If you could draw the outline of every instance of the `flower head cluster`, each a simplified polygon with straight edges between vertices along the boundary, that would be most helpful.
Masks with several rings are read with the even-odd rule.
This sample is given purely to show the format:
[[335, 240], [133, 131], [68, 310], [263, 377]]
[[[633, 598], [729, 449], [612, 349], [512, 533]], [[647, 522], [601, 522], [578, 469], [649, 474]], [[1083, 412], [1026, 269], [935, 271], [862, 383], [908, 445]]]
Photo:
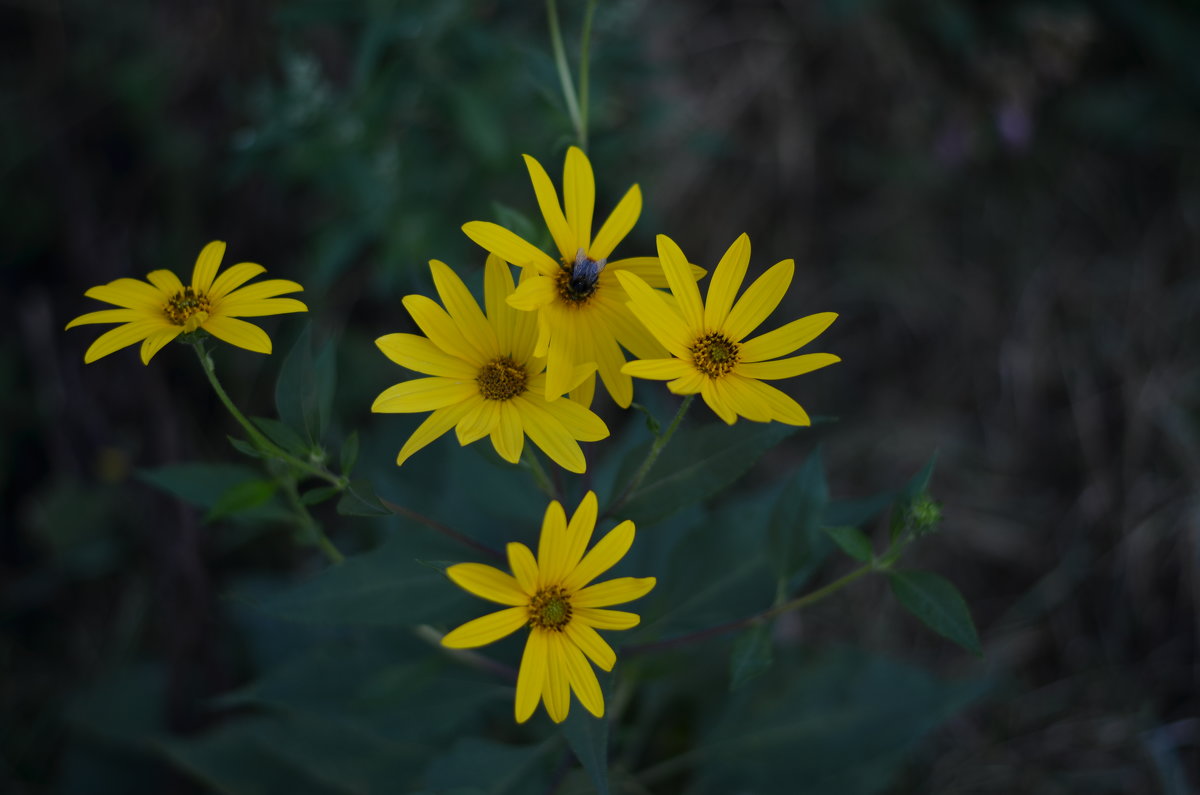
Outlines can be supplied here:
[[743, 233], [726, 252], [713, 273], [706, 301], [702, 300], [683, 253], [671, 239], [660, 234], [656, 241], [674, 302], [633, 274], [618, 274], [631, 299], [629, 305], [634, 314], [672, 354], [672, 358], [649, 359], [627, 363], [622, 371], [642, 378], [668, 380], [668, 388], [676, 394], [698, 394], [725, 423], [733, 424], [739, 416], [758, 422], [777, 421], [794, 425], [810, 425], [809, 416], [797, 402], [762, 380], [790, 378], [840, 361], [840, 357], [825, 353], [814, 353], [780, 359], [812, 341], [836, 319], [835, 313], [821, 313], [795, 320], [773, 331], [745, 340], [777, 308], [793, 278], [793, 261], [784, 260], [771, 267], [737, 298], [749, 264], [750, 240]]
[[260, 264], [239, 263], [217, 274], [227, 246], [223, 241], [212, 241], [204, 247], [195, 264], [190, 285], [184, 285], [171, 270], [156, 270], [147, 275], [147, 282], [125, 277], [87, 290], [84, 295], [119, 307], [84, 314], [67, 323], [66, 329], [85, 324], [108, 323], [122, 324], [102, 334], [86, 351], [83, 361], [90, 363], [111, 353], [139, 342], [141, 358], [145, 365], [163, 347], [181, 334], [202, 329], [218, 339], [254, 352], [271, 353], [271, 340], [262, 329], [239, 318], [308, 311], [306, 305], [293, 298], [278, 297], [303, 290], [302, 286], [290, 280], [273, 279], [245, 285], [250, 279], [266, 271]]
[[[639, 358], [659, 358], [667, 351], [629, 312], [625, 290], [617, 277], [619, 273], [634, 274], [653, 287], [667, 286], [657, 257], [635, 257], [609, 261], [614, 250], [630, 231], [641, 213], [642, 199], [638, 185], [631, 187], [593, 237], [592, 233], [595, 198], [595, 179], [589, 160], [579, 147], [570, 147], [565, 158], [562, 202], [541, 163], [526, 154], [525, 160], [540, 210], [559, 253], [557, 259], [505, 228], [491, 222], [475, 221], [463, 225], [464, 233], [483, 248], [529, 273], [509, 300], [512, 307], [537, 313], [538, 334], [534, 354], [548, 358], [545, 397], [550, 400], [566, 393], [586, 407], [591, 404], [595, 383], [593, 375], [577, 386], [572, 383], [578, 366], [594, 364], [607, 390], [619, 407], [628, 407], [632, 400], [632, 380], [622, 369], [625, 361], [622, 345]], [[694, 278], [704, 272], [696, 268]]]
[[617, 661], [614, 650], [595, 630], [626, 630], [639, 624], [638, 614], [605, 608], [639, 599], [655, 587], [655, 578], [620, 577], [592, 585], [592, 581], [620, 561], [632, 546], [636, 530], [632, 521], [621, 522], [587, 552], [599, 511], [596, 495], [589, 490], [568, 522], [563, 506], [553, 500], [545, 512], [536, 558], [525, 544], [509, 543], [506, 550], [512, 574], [478, 563], [457, 564], [446, 569], [450, 579], [470, 593], [507, 607], [457, 627], [442, 638], [443, 645], [452, 648], [473, 648], [495, 642], [526, 626], [529, 630], [518, 676], [514, 709], [517, 722], [527, 721], [541, 701], [555, 723], [567, 719], [572, 691], [591, 715], [603, 717], [604, 704], [599, 682], [588, 660], [608, 672]]
[[[485, 265], [485, 314], [460, 278], [444, 263], [434, 260], [430, 264], [435, 286], [445, 308], [422, 295], [409, 295], [402, 301], [425, 336], [401, 333], [388, 334], [375, 341], [380, 350], [395, 363], [430, 377], [404, 381], [385, 390], [375, 400], [371, 411], [387, 413], [432, 412], [403, 445], [396, 460], [399, 464], [453, 427], [462, 446], [489, 436], [498, 455], [514, 464], [519, 460], [526, 436], [562, 468], [583, 473], [586, 461], [577, 441], [595, 441], [609, 436], [606, 424], [590, 410], [569, 400], [545, 399], [545, 359], [535, 355], [535, 317], [510, 306], [506, 301], [516, 288], [508, 265], [492, 255]], [[573, 369], [568, 383], [574, 387], [591, 374], [595, 368], [580, 364]]]

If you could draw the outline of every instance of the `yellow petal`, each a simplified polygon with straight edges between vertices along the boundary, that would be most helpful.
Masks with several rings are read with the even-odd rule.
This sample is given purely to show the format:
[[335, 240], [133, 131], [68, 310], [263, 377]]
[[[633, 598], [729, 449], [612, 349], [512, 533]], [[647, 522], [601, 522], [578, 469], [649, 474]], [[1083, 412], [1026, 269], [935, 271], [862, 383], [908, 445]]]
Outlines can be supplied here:
[[573, 146], [568, 149], [564, 166], [564, 201], [566, 221], [574, 234], [575, 250], [568, 259], [573, 260], [577, 251], [589, 251], [595, 198], [595, 187], [594, 176], [590, 162], [580, 148]]
[[456, 436], [461, 446], [466, 446], [490, 434], [493, 429], [499, 422], [499, 402], [490, 400], [476, 400], [472, 409], [456, 426]]
[[[123, 323], [143, 321], [149, 320], [145, 311], [127, 308], [120, 308], [95, 311], [76, 317], [65, 326], [64, 330], [87, 324], [108, 323]], [[156, 317], [162, 317], [160, 312]]]
[[719, 390], [714, 379], [704, 377], [700, 392], [705, 402], [717, 415], [723, 421], [730, 425], [735, 424], [738, 416], [736, 411], [726, 402], [725, 397]]
[[530, 598], [522, 589], [518, 581], [512, 576], [492, 566], [476, 563], [453, 564], [445, 572], [453, 582], [470, 593], [481, 598], [504, 605], [526, 607]]
[[672, 293], [679, 303], [679, 308], [686, 325], [694, 337], [704, 333], [704, 309], [695, 280], [691, 276], [690, 268], [686, 258], [675, 242], [665, 235], [658, 235], [656, 239], [660, 259]]
[[547, 672], [548, 652], [546, 645], [546, 633], [533, 629], [527, 638], [519, 669], [514, 706], [515, 719], [519, 724], [527, 721], [532, 715], [541, 699]]
[[575, 237], [565, 218], [554, 187], [547, 173], [538, 161], [528, 155], [523, 155], [541, 212], [551, 235], [563, 259], [567, 261], [573, 261], [577, 251]]
[[618, 279], [630, 298], [628, 307], [634, 315], [659, 342], [675, 355], [681, 358], [690, 358], [689, 348], [696, 338], [680, 315], [664, 301], [661, 295], [636, 276], [623, 272], [617, 272]]
[[578, 505], [567, 526], [563, 571], [568, 572], [574, 569], [581, 559], [591, 539], [598, 515], [598, 500], [594, 491], [589, 490]]
[[508, 304], [519, 311], [526, 312], [534, 311], [554, 302], [558, 299], [558, 295], [554, 280], [546, 276], [539, 276], [523, 280], [507, 300]]
[[163, 269], [159, 269], [147, 274], [147, 279], [157, 288], [168, 296], [173, 296], [183, 290], [183, 284], [175, 274], [169, 270]]
[[223, 316], [232, 317], [252, 317], [267, 316], [308, 311], [308, 307], [301, 301], [290, 298], [272, 298], [262, 300], [222, 304], [218, 313]]
[[622, 372], [622, 367], [625, 363], [624, 357], [615, 339], [609, 334], [601, 334], [598, 328], [592, 337], [592, 349], [602, 381], [614, 402], [621, 408], [628, 408], [632, 402], [633, 394], [632, 378]]
[[575, 568], [569, 572], [563, 581], [563, 586], [570, 591], [579, 591], [592, 580], [612, 567], [627, 553], [634, 540], [635, 530], [633, 522], [626, 520], [619, 524], [602, 538], [583, 558]]
[[[515, 356], [518, 361], [525, 362], [532, 351], [535, 318], [509, 305], [506, 299], [516, 290], [509, 264], [495, 255], [489, 254], [485, 267], [484, 290], [487, 320], [493, 329], [500, 354]], [[518, 338], [523, 345], [518, 346]], [[527, 325], [527, 330], [520, 327]], [[524, 344], [527, 340], [527, 350]]]
[[607, 260], [617, 245], [625, 238], [636, 223], [642, 208], [642, 197], [639, 186], [635, 184], [626, 193], [601, 227], [588, 251], [589, 257], [595, 260]]
[[166, 321], [160, 322], [144, 320], [127, 323], [107, 331], [94, 341], [85, 352], [84, 359], [85, 364], [93, 362], [116, 351], [139, 342], [164, 328]]
[[478, 375], [478, 368], [463, 360], [447, 354], [426, 338], [418, 335], [403, 333], [394, 333], [380, 337], [375, 341], [378, 348], [392, 361], [401, 366], [420, 373], [464, 380], [473, 379]]
[[[582, 368], [584, 373], [583, 378], [568, 393], [569, 401], [585, 408], [590, 408], [594, 398], [596, 383], [595, 370], [590, 366], [577, 365], [576, 370], [577, 376]], [[561, 401], [556, 400], [548, 403], [556, 403]]]
[[656, 578], [652, 577], [640, 578], [622, 577], [589, 586], [573, 594], [571, 598], [572, 607], [605, 607], [629, 602], [641, 598], [656, 586]]
[[814, 339], [827, 329], [837, 317], [836, 313], [826, 312], [812, 315], [792, 321], [779, 328], [746, 341], [741, 346], [740, 354], [743, 362], [757, 362], [776, 358], [790, 354]]
[[499, 347], [494, 328], [489, 323], [476, 301], [460, 278], [444, 263], [437, 260], [430, 260], [430, 266], [436, 288], [446, 310], [465, 340], [486, 360], [495, 358], [500, 354]]
[[771, 413], [772, 419], [782, 423], [798, 426], [806, 426], [811, 425], [811, 420], [802, 407], [789, 396], [777, 389], [760, 381], [748, 380], [747, 383]]
[[480, 647], [497, 641], [515, 632], [528, 622], [528, 610], [523, 607], [512, 607], [507, 609], [495, 612], [470, 621], [449, 632], [442, 638], [441, 643], [444, 647], [460, 649]]
[[543, 588], [560, 584], [566, 572], [565, 563], [567, 548], [566, 534], [567, 530], [567, 521], [563, 506], [555, 499], [549, 503], [545, 512], [539, 539], [537, 559], [539, 572], [539, 587]]
[[814, 353], [780, 360], [743, 363], [739, 363], [734, 370], [735, 374], [754, 379], [780, 379], [793, 377], [817, 370], [841, 361], [840, 356], [824, 353]]
[[[640, 277], [652, 287], [659, 288], [665, 288], [669, 286], [659, 258], [655, 257], [639, 257], [623, 258], [609, 262], [606, 267], [606, 271], [614, 271], [624, 270]], [[689, 267], [694, 280], [699, 280], [708, 272], [692, 262]]]
[[756, 422], [769, 422], [772, 418], [772, 411], [770, 407], [750, 385], [756, 382], [730, 374], [714, 381], [714, 389], [720, 397], [721, 402], [728, 406], [740, 416]]
[[580, 621], [570, 621], [565, 628], [565, 632], [569, 640], [585, 653], [597, 666], [606, 671], [611, 671], [616, 661], [616, 654], [608, 643], [589, 625]]
[[183, 331], [183, 327], [173, 325], [155, 332], [143, 340], [140, 352], [140, 356], [143, 363], [148, 365], [151, 359], [159, 350], [178, 336]]
[[525, 593], [532, 595], [538, 590], [539, 574], [538, 565], [531, 550], [523, 544], [514, 542], [507, 544], [506, 549], [509, 565], [518, 583]]
[[235, 346], [254, 352], [268, 354], [272, 352], [272, 344], [268, 335], [259, 327], [236, 318], [222, 317], [211, 317], [200, 326], [215, 337]]
[[442, 307], [428, 297], [420, 295], [410, 295], [404, 298], [402, 302], [426, 337], [444, 352], [469, 363], [479, 368], [487, 361], [479, 354], [478, 350], [465, 339], [455, 323]]
[[[593, 307], [601, 317], [604, 325], [611, 330], [617, 341], [637, 358], [643, 359], [666, 358], [670, 353], [634, 314], [626, 304], [629, 299], [618, 282], [615, 286], [621, 295], [621, 301], [609, 300], [609, 295], [593, 297]], [[665, 299], [669, 296], [662, 293], [656, 293]]]
[[568, 639], [559, 634], [558, 641], [571, 689], [582, 705], [595, 717], [600, 718], [604, 716], [604, 704], [602, 692], [596, 676], [582, 651]]
[[630, 612], [586, 607], [573, 608], [573, 618], [587, 625], [597, 629], [612, 630], [624, 630], [637, 626], [640, 622], [640, 617], [636, 614]]
[[561, 467], [569, 472], [582, 473], [586, 470], [586, 460], [577, 442], [563, 426], [546, 410], [524, 396], [518, 396], [512, 400], [520, 412], [525, 432], [532, 442]]
[[474, 221], [463, 225], [462, 229], [468, 237], [486, 250], [517, 266], [534, 268], [545, 275], [555, 275], [559, 269], [559, 264], [550, 256], [512, 232], [494, 223], [479, 221]]
[[634, 377], [646, 379], [661, 380], [672, 380], [682, 377], [695, 370], [689, 363], [677, 358], [667, 359], [638, 360], [627, 362], [622, 368], [622, 372]]
[[500, 405], [499, 421], [496, 426], [491, 432], [491, 439], [496, 452], [505, 460], [511, 463], [518, 463], [523, 449], [524, 433], [519, 411], [508, 401], [502, 401]]
[[234, 265], [219, 274], [207, 292], [211, 301], [218, 301], [237, 288], [252, 278], [265, 272], [265, 268], [261, 265], [256, 263], [242, 262]]
[[609, 429], [600, 417], [590, 410], [571, 400], [561, 400], [547, 401], [533, 394], [523, 396], [528, 401], [537, 404], [553, 417], [574, 440], [590, 442], [597, 441], [609, 437]]
[[580, 356], [580, 344], [577, 313], [568, 311], [555, 313], [548, 321], [551, 325], [551, 338], [548, 352], [545, 396], [547, 400], [552, 400], [568, 392], [572, 386], [571, 380], [575, 372], [576, 365], [588, 361]]
[[121, 278], [105, 284], [90, 288], [85, 292], [85, 296], [123, 307], [161, 313], [167, 301], [174, 293], [166, 295], [154, 286], [139, 280], [128, 278]]
[[226, 251], [226, 243], [222, 241], [211, 241], [202, 249], [195, 263], [192, 278], [192, 286], [195, 291], [207, 294], [211, 287], [220, 265]]
[[544, 632], [547, 655], [547, 670], [543, 686], [543, 698], [548, 714], [554, 722], [561, 723], [567, 718], [570, 704], [569, 678], [562, 648], [563, 640], [558, 632]]
[[462, 402], [478, 395], [478, 385], [473, 381], [436, 377], [430, 377], [411, 380], [394, 385], [383, 391], [374, 401], [370, 411], [377, 413], [409, 413], [431, 411]]
[[734, 241], [715, 268], [709, 287], [704, 312], [704, 322], [707, 329], [719, 329], [723, 327], [738, 291], [744, 279], [747, 270], [751, 249], [749, 237], [744, 233]]
[[688, 395], [700, 393], [704, 385], [709, 379], [699, 371], [691, 368], [688, 372], [676, 379], [667, 383], [667, 388], [671, 393], [679, 395]]
[[730, 312], [723, 329], [724, 333], [734, 341], [740, 341], [762, 323], [779, 304], [791, 283], [795, 266], [791, 260], [784, 260], [773, 266], [756, 279], [737, 301]]
[[397, 457], [397, 465], [401, 465], [412, 455], [454, 427], [460, 419], [474, 407], [474, 401], [467, 400], [435, 411], [420, 424], [402, 447]]
[[291, 293], [303, 291], [303, 287], [297, 282], [284, 279], [271, 279], [240, 287], [232, 290], [219, 299], [213, 299], [222, 307], [243, 303], [254, 302]]

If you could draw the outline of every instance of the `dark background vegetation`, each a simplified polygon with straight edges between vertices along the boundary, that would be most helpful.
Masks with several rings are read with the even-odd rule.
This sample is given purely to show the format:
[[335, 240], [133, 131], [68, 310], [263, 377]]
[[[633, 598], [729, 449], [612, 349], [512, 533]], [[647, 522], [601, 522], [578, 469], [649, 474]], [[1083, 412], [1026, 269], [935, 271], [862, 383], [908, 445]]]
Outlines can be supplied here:
[[[982, 663], [917, 627], [871, 579], [794, 620], [803, 644], [865, 646], [948, 675], [985, 671], [998, 684], [922, 744], [893, 785], [897, 793], [1188, 793], [1200, 784], [1200, 667], [1198, 663], [1200, 424], [1199, 420], [1200, 15], [1191, 4], [1141, 0], [1017, 3], [855, 0], [707, 3], [602, 1], [593, 42], [592, 147], [604, 213], [633, 180], [646, 192], [646, 211], [623, 253], [651, 252], [655, 231], [672, 235], [693, 260], [710, 266], [741, 231], [751, 235], [754, 270], [791, 256], [799, 267], [786, 312], [839, 311], [821, 346], [845, 362], [788, 387], [812, 413], [841, 418], [820, 432], [834, 493], [864, 493], [901, 482], [939, 451], [932, 492], [944, 503], [944, 532], [916, 549], [914, 563], [953, 579], [971, 605], [986, 648]], [[220, 600], [226, 583], [249, 574], [311, 571], [313, 556], [279, 532], [235, 544], [196, 512], [137, 479], [139, 468], [233, 456], [224, 436], [233, 430], [184, 346], [169, 346], [147, 369], [132, 349], [85, 367], [81, 355], [99, 329], [61, 331], [67, 320], [95, 307], [81, 293], [94, 284], [167, 266], [184, 276], [208, 239], [229, 241], [228, 263], [250, 259], [303, 284], [316, 328], [339, 335], [339, 422], [381, 437], [377, 457], [385, 463], [402, 441], [396, 426], [366, 414], [372, 396], [398, 379], [370, 340], [408, 325], [399, 298], [428, 284], [424, 262], [433, 256], [477, 272], [483, 256], [457, 229], [465, 221], [535, 208], [519, 154], [535, 154], [556, 177], [568, 139], [540, 5], [490, 2], [201, 2], [49, 0], [0, 6], [4, 276], [0, 313], [10, 324], [0, 343], [0, 788], [9, 793], [194, 791], [187, 778], [126, 759], [121, 780], [106, 784], [89, 735], [70, 720], [73, 697], [107, 672], [133, 661], [153, 661], [166, 675], [162, 720], [182, 735], [214, 722], [205, 700], [245, 681], [246, 671]], [[227, 349], [217, 359], [232, 393], [254, 413], [267, 414], [278, 360]], [[756, 477], [793, 466], [812, 446], [802, 435], [778, 450]], [[301, 320], [265, 321], [280, 353], [288, 349]], [[582, 4], [564, 3], [565, 27], [574, 39]], [[140, 706], [113, 700], [113, 722]]]

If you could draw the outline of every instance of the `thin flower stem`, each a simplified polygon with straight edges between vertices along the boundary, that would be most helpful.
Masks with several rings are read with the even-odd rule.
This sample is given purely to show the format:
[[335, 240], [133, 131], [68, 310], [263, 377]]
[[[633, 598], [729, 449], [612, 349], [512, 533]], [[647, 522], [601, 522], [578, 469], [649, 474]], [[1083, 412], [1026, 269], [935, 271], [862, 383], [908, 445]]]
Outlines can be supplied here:
[[585, 12], [580, 48], [580, 71], [578, 85], [578, 91], [580, 115], [580, 147], [586, 151], [588, 139], [589, 117], [589, 84], [590, 44], [593, 18], [596, 6], [596, 0], [588, 0]]
[[558, 499], [557, 491], [536, 453], [532, 450], [530, 445], [525, 445], [521, 459], [526, 462], [539, 488], [552, 499]]
[[345, 558], [324, 532], [320, 524], [313, 518], [300, 498], [295, 479], [289, 476], [279, 478], [289, 503], [302, 524], [316, 541], [317, 545], [330, 561], [335, 565], [344, 562]]
[[424, 525], [460, 543], [483, 553], [495, 559], [503, 561], [507, 558], [503, 553], [471, 538], [437, 521], [388, 500], [380, 498], [380, 503], [394, 514], [405, 517]]
[[570, 70], [566, 57], [558, 16], [556, 0], [546, 0], [547, 13], [555, 62], [568, 113], [582, 148], [586, 148], [586, 131], [580, 111], [580, 107], [572, 82]]
[[624, 655], [631, 655], [671, 649], [730, 633], [764, 622], [784, 613], [804, 608], [824, 599], [871, 572], [887, 570], [891, 564], [876, 562], [870, 562], [852, 571], [840, 578], [820, 588], [791, 600], [747, 617], [716, 626], [672, 638], [625, 648]]
[[694, 394], [685, 397], [667, 429], [660, 435], [656, 437], [646, 457], [620, 495], [604, 512], [604, 516], [610, 516], [622, 507], [636, 492], [647, 476], [657, 459], [670, 441], [680, 425], [684, 416], [695, 398]]
[[268, 455], [286, 462], [312, 476], [325, 480], [340, 491], [345, 489], [349, 482], [346, 478], [334, 474], [323, 468], [302, 460], [290, 454], [271, 441], [248, 420], [232, 401], [217, 377], [213, 361], [202, 342], [193, 345], [208, 381], [225, 407], [246, 432], [255, 446]]

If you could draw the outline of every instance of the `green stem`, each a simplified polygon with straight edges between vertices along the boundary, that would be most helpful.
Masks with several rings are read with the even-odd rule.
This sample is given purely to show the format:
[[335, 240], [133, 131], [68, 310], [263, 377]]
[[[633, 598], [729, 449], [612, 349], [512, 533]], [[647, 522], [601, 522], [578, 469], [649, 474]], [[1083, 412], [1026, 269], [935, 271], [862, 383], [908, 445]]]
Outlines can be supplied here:
[[335, 565], [344, 562], [345, 558], [324, 532], [319, 523], [313, 518], [300, 498], [295, 480], [290, 475], [279, 478], [292, 509], [325, 555]]
[[557, 499], [558, 495], [556, 490], [540, 460], [536, 453], [531, 449], [531, 445], [526, 444], [523, 451], [522, 460], [526, 462], [540, 490], [552, 499]]
[[656, 437], [646, 457], [620, 495], [605, 512], [604, 516], [610, 516], [626, 503], [635, 493], [645, 479], [658, 458], [677, 430], [681, 423], [683, 418], [695, 397], [694, 393], [685, 397], [667, 429], [660, 435]]
[[578, 86], [578, 90], [580, 117], [580, 147], [586, 151], [587, 147], [589, 120], [589, 82], [590, 44], [592, 25], [596, 4], [596, 0], [588, 0], [581, 37], [580, 52], [580, 72]]
[[271, 441], [248, 420], [232, 401], [217, 377], [212, 359], [202, 341], [193, 344], [201, 365], [210, 384], [223, 404], [236, 421], [242, 426], [255, 446], [268, 455], [286, 462], [312, 476], [325, 480], [338, 489], [343, 491], [349, 482], [345, 477], [335, 475], [322, 467], [316, 466], [290, 454]]
[[826, 598], [871, 572], [886, 570], [890, 565], [871, 562], [818, 589], [786, 602], [747, 617], [706, 629], [664, 640], [625, 648], [625, 655], [641, 654], [650, 651], [660, 651], [674, 648], [743, 629], [769, 620], [781, 614], [809, 606]]
[[576, 132], [576, 136], [582, 147], [586, 149], [586, 132], [580, 110], [579, 104], [571, 78], [570, 68], [567, 62], [558, 16], [556, 0], [546, 0], [546, 4], [552, 45], [557, 70], [568, 113]]

